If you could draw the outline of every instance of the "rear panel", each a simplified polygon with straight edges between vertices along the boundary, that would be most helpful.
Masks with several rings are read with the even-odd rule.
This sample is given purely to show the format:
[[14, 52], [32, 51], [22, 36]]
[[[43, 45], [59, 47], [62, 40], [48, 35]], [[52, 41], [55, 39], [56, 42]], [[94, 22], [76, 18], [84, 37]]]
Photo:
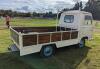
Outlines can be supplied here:
[[16, 45], [19, 45], [19, 35], [15, 30], [11, 29], [10, 28], [11, 36], [12, 39]]

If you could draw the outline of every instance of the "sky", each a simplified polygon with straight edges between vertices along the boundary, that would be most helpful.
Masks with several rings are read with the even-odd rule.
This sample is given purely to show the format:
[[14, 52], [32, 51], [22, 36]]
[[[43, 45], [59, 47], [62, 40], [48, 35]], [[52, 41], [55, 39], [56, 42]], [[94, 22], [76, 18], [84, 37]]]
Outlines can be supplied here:
[[[28, 11], [26, 12], [33, 11], [40, 11], [41, 12], [49, 9], [50, 10], [52, 11], [53, 10], [56, 8], [69, 8], [73, 7], [73, 4], [78, 1], [80, 1], [80, 0], [0, 0], [0, 9], [10, 9], [20, 11], [25, 11], [23, 12]], [[87, 0], [82, 0], [81, 1], [85, 2], [89, 1]]]

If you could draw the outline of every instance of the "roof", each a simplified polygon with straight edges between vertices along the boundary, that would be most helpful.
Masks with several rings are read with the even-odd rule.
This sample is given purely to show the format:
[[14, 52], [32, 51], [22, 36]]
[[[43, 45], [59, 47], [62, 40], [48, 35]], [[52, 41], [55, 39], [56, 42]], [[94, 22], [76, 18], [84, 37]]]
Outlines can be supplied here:
[[63, 13], [69, 13], [78, 14], [82, 14], [80, 13], [85, 14], [91, 14], [91, 13], [83, 11], [77, 10], [70, 10], [72, 11], [67, 11]]

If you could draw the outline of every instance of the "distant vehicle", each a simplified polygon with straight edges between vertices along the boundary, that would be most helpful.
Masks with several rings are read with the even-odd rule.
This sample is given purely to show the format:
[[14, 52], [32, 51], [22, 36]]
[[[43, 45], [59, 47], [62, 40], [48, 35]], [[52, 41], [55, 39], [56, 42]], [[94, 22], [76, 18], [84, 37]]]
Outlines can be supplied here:
[[79, 47], [84, 47], [85, 45], [85, 41], [86, 39], [90, 40], [92, 37], [92, 33], [93, 29], [92, 24], [92, 14], [88, 12], [80, 11], [66, 11], [68, 12], [63, 12], [61, 15], [59, 22], [59, 25], [58, 23], [56, 28], [56, 26], [54, 27], [10, 27], [11, 35], [11, 37], [14, 43], [19, 50], [20, 52], [20, 56], [21, 56], [33, 53], [40, 52], [41, 56], [46, 57], [52, 56], [55, 52], [56, 48], [57, 48], [73, 45], [78, 44]]

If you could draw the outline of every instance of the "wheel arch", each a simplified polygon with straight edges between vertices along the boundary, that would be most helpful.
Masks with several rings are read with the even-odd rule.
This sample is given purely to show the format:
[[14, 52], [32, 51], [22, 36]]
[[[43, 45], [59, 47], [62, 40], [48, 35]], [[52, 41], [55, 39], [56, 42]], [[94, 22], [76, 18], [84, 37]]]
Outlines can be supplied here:
[[[56, 50], [57, 47], [55, 43], [51, 44], [47, 44], [43, 45], [41, 49], [44, 47], [49, 46], [53, 46]], [[40, 49], [40, 51], [41, 51], [41, 50]]]

